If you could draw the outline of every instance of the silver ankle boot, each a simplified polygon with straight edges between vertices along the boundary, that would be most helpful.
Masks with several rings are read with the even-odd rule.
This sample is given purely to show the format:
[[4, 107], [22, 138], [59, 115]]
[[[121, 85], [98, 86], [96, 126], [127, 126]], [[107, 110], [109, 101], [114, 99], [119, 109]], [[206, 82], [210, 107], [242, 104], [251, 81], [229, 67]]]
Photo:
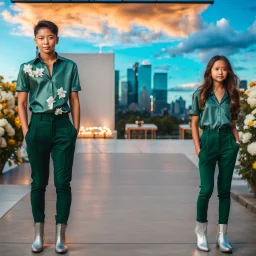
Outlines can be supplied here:
[[196, 233], [197, 241], [197, 248], [202, 251], [208, 252], [210, 250], [208, 245], [207, 236], [207, 222], [203, 223], [196, 222], [195, 235]]
[[60, 254], [63, 254], [67, 252], [68, 250], [66, 243], [65, 237], [65, 233], [66, 227], [68, 225], [62, 224], [57, 224], [56, 227], [56, 238], [55, 251]]
[[228, 242], [227, 231], [228, 224], [218, 224], [217, 227], [217, 247], [219, 247], [220, 251], [226, 253], [230, 253], [232, 252], [232, 248]]
[[33, 253], [37, 253], [42, 252], [44, 248], [43, 249], [44, 239], [44, 223], [34, 223], [35, 233], [34, 241], [32, 245], [31, 249]]

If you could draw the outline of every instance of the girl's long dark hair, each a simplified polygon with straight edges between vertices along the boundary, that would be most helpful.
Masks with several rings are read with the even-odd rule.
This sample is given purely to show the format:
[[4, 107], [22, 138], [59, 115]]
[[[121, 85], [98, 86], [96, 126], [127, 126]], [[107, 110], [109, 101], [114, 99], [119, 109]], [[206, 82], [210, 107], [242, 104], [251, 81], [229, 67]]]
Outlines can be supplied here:
[[240, 111], [240, 102], [239, 98], [240, 98], [238, 89], [237, 89], [239, 81], [238, 77], [234, 74], [232, 67], [229, 61], [225, 56], [221, 56], [217, 55], [217, 56], [212, 57], [207, 66], [204, 75], [204, 81], [202, 85], [197, 89], [201, 91], [200, 92], [199, 103], [200, 109], [203, 109], [205, 105], [206, 99], [209, 97], [210, 93], [213, 89], [213, 80], [211, 76], [211, 70], [213, 66], [216, 61], [221, 60], [225, 61], [227, 68], [228, 75], [227, 76], [223, 83], [225, 89], [228, 95], [230, 102], [231, 115], [237, 115]]

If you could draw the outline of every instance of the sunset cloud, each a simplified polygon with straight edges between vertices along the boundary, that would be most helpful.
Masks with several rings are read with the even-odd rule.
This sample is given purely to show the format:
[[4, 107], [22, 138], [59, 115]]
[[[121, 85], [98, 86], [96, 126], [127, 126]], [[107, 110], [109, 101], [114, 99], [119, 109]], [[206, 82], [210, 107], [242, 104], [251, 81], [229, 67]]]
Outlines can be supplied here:
[[203, 22], [200, 15], [208, 6], [207, 4], [138, 4], [125, 4], [121, 5], [113, 4], [32, 4], [19, 3], [11, 5], [11, 7], [1, 12], [2, 18], [10, 24], [13, 24], [14, 28], [11, 33], [18, 36], [33, 36], [33, 27], [40, 19], [48, 19], [58, 24], [60, 31], [60, 36], [77, 38], [92, 43], [107, 43], [111, 45], [156, 42], [160, 40], [168, 41], [168, 38], [184, 38], [193, 33], [197, 32], [203, 28]]

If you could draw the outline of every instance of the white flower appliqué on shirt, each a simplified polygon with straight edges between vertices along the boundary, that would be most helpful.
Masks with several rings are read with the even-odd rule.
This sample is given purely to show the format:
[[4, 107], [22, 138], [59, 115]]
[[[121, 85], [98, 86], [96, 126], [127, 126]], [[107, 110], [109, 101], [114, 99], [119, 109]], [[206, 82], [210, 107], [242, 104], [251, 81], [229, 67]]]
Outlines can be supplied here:
[[28, 64], [26, 65], [25, 63], [23, 70], [24, 72], [29, 74], [30, 77], [42, 77], [43, 75], [43, 73], [44, 69], [42, 68], [36, 68], [36, 70], [32, 70], [32, 65]]
[[53, 109], [53, 105], [56, 101], [55, 102], [55, 97], [54, 99], [51, 95], [46, 101], [47, 101], [49, 109]]
[[64, 98], [65, 98], [66, 94], [66, 90], [65, 92], [62, 87], [57, 90], [57, 91], [59, 98], [59, 99]]
[[[53, 110], [51, 109], [53, 109], [53, 105], [56, 101], [55, 100], [57, 96], [60, 98], [58, 99], [65, 98], [66, 96], [66, 92], [63, 88], [62, 86], [61, 88], [57, 89], [57, 94], [59, 95], [55, 96], [56, 97], [51, 96], [46, 100], [48, 104], [49, 109]], [[67, 111], [63, 111], [61, 108], [57, 108], [55, 111], [55, 115], [64, 114], [62, 113], [67, 113]]]

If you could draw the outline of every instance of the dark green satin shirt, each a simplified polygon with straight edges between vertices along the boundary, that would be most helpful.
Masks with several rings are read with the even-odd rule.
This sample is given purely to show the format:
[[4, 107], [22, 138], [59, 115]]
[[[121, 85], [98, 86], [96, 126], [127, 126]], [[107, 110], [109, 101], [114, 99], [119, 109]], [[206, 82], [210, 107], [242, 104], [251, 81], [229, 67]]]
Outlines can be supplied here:
[[206, 101], [205, 107], [203, 110], [199, 108], [199, 97], [200, 91], [198, 90], [194, 92], [192, 100], [192, 108], [189, 113], [190, 115], [194, 115], [199, 116], [199, 127], [202, 129], [208, 128], [209, 129], [217, 129], [227, 127], [231, 127], [232, 125], [232, 120], [237, 120], [237, 115], [231, 115], [230, 106], [230, 100], [229, 100], [227, 92], [226, 91], [223, 97], [219, 103], [218, 100], [213, 91], [210, 94]]
[[[73, 61], [66, 58], [60, 56], [56, 53], [57, 61], [53, 64], [52, 77], [50, 75], [47, 67], [45, 63], [41, 60], [39, 55], [35, 59], [21, 65], [18, 76], [16, 86], [16, 91], [21, 91], [29, 93], [29, 108], [32, 112], [37, 113], [48, 113], [55, 112], [56, 109], [59, 108], [64, 111], [70, 112], [70, 108], [68, 104], [69, 97], [71, 92], [77, 91], [81, 91], [77, 66]], [[47, 101], [51, 95], [54, 99], [54, 102], [50, 108]], [[60, 96], [57, 90], [63, 88], [63, 92]]]

